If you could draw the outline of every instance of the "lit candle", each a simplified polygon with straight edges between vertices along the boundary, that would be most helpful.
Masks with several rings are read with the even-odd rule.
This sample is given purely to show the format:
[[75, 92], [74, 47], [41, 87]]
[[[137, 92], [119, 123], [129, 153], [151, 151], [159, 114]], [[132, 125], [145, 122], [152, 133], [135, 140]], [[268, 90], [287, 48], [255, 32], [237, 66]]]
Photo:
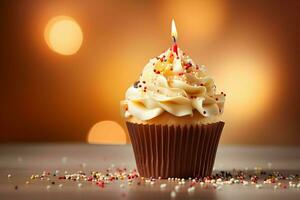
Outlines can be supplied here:
[[176, 42], [178, 37], [175, 23], [174, 19], [172, 19], [171, 35], [173, 40], [172, 51], [176, 53], [177, 56], [178, 54], [178, 48]]

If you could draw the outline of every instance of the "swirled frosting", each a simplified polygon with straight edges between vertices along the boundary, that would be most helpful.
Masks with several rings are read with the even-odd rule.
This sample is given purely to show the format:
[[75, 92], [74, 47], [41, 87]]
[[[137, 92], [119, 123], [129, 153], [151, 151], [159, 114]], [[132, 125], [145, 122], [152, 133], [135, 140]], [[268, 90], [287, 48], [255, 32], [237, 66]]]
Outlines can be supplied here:
[[126, 91], [125, 100], [121, 101], [121, 113], [126, 118], [133, 117], [144, 121], [152, 119], [160, 115], [165, 112], [167, 112], [177, 117], [188, 116], [192, 116], [194, 112], [198, 112], [204, 117], [214, 117], [222, 114], [226, 95], [223, 92], [219, 94], [216, 93], [216, 87], [212, 78], [208, 76], [204, 66], [199, 66], [193, 62], [193, 60], [178, 48], [176, 53], [170, 48], [159, 56], [150, 60], [148, 64], [144, 67], [143, 71], [138, 80]]

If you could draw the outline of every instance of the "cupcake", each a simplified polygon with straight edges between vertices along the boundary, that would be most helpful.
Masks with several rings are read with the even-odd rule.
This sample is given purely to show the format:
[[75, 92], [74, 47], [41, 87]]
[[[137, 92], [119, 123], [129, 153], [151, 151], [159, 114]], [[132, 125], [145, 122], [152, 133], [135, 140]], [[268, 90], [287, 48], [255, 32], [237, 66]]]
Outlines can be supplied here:
[[134, 152], [136, 163], [140, 176], [145, 177], [165, 178], [172, 177], [184, 178], [195, 177], [203, 177], [211, 175], [219, 141], [224, 124], [221, 118], [223, 111], [225, 99], [226, 95], [222, 92], [217, 95], [214, 81], [207, 73], [206, 68], [202, 65], [198, 65], [176, 45], [176, 38], [173, 34], [174, 42], [172, 46], [160, 55], [150, 60], [143, 70], [138, 80], [126, 90], [125, 100], [121, 101], [121, 114], [125, 119]]

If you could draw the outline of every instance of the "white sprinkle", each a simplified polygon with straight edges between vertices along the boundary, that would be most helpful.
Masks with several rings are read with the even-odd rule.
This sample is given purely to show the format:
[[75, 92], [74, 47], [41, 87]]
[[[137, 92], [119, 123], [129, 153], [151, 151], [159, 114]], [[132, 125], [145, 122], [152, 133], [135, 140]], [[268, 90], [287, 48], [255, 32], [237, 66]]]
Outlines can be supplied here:
[[59, 170], [55, 170], [55, 174], [59, 174], [60, 171]]
[[78, 183], [78, 186], [79, 188], [82, 187], [82, 183]]
[[28, 184], [31, 182], [27, 181], [24, 183], [28, 185]]
[[124, 184], [120, 184], [120, 188], [124, 188]]
[[220, 190], [223, 188], [220, 186], [219, 186], [215, 189]]
[[292, 184], [291, 187], [296, 188], [298, 186], [296, 184]]
[[13, 176], [10, 174], [8, 174], [7, 177], [10, 178]]
[[180, 189], [180, 185], [176, 185], [174, 189], [176, 189], [174, 190], [178, 192]]
[[214, 183], [216, 182], [215, 179], [213, 179], [209, 182]]
[[219, 178], [215, 181], [220, 182], [222, 182], [222, 180], [223, 179]]
[[249, 182], [247, 181], [243, 181], [243, 185], [245, 186], [249, 185]]
[[51, 179], [49, 178], [47, 178], [47, 181], [51, 181]]
[[276, 185], [281, 186], [281, 182], [280, 182]]
[[256, 184], [255, 188], [256, 187], [258, 189], [262, 188], [262, 184]]
[[298, 183], [297, 186], [297, 188], [300, 188], [300, 183]]
[[162, 189], [166, 188], [167, 184], [163, 183], [165, 184], [161, 184], [160, 187]]
[[63, 184], [59, 184], [58, 187], [61, 188], [63, 187]]
[[200, 184], [202, 187], [205, 183], [204, 182], [200, 182]]
[[274, 187], [275, 190], [279, 188], [278, 187], [276, 184]]
[[195, 191], [195, 187], [193, 186], [191, 187], [189, 187], [187, 191], [189, 192], [187, 193], [193, 193]]
[[170, 194], [171, 198], [175, 198], [176, 196], [176, 192], [174, 191], [173, 190]]
[[238, 180], [234, 180], [234, 183], [238, 184], [240, 181]]
[[155, 181], [151, 181], [150, 184], [153, 185], [155, 184]]
[[48, 191], [51, 187], [51, 185], [47, 185], [46, 188]]

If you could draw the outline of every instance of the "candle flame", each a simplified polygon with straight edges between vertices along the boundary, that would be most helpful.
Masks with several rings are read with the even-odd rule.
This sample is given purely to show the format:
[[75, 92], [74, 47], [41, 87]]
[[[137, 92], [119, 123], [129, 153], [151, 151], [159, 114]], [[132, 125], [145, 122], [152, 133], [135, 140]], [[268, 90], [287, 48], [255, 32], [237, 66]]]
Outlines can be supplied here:
[[176, 42], [178, 37], [175, 23], [174, 19], [172, 19], [172, 20], [171, 35], [174, 41], [175, 42]]

